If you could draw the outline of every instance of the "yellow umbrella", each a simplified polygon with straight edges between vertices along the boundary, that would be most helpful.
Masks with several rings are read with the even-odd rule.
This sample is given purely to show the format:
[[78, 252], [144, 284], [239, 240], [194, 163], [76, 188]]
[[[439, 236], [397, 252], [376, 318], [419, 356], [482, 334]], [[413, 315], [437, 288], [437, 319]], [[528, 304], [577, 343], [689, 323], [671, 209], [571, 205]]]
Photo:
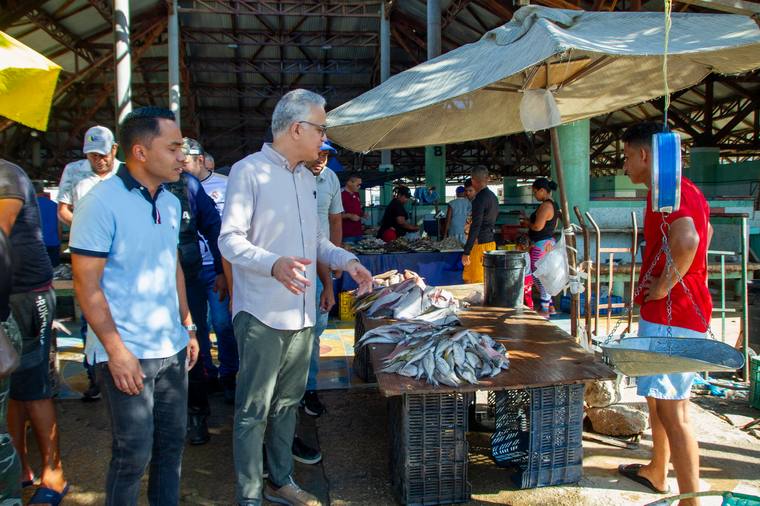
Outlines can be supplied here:
[[61, 70], [60, 66], [0, 30], [0, 115], [38, 130], [46, 130], [50, 108], [58, 77]]

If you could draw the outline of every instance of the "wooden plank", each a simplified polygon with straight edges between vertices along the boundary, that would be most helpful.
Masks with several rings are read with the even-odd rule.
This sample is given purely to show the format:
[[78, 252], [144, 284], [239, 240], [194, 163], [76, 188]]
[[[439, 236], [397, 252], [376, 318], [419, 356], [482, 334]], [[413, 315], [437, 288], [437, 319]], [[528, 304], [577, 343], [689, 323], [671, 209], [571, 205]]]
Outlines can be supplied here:
[[741, 0], [678, 0], [680, 3], [687, 4], [728, 13], [750, 16], [760, 13], [760, 5], [754, 3]]
[[[479, 385], [465, 385], [455, 388], [443, 386], [435, 387], [424, 382], [394, 374], [376, 373], [380, 392], [386, 397], [404, 394], [428, 393], [467, 392], [482, 390], [502, 390], [579, 383], [600, 379], [616, 379], [616, 373], [592, 353], [584, 351], [570, 335], [532, 311], [501, 308], [487, 308], [479, 307], [460, 313], [460, 319], [465, 327], [490, 335], [504, 344], [509, 353], [510, 367], [495, 377], [483, 379]], [[382, 361], [393, 349], [394, 345], [371, 345], [371, 359], [376, 372], [382, 368]]]

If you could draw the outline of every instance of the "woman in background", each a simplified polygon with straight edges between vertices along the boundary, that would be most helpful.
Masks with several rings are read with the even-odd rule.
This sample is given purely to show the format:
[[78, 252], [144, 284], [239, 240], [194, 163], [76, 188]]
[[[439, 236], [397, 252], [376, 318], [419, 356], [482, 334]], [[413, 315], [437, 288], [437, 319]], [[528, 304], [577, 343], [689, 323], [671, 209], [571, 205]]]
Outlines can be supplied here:
[[[555, 244], [554, 235], [560, 211], [557, 205], [552, 199], [552, 191], [557, 190], [557, 184], [541, 176], [535, 180], [532, 186], [533, 197], [541, 203], [536, 210], [528, 219], [521, 219], [521, 225], [528, 227], [528, 236], [531, 241], [530, 255], [531, 263], [531, 271], [535, 272], [537, 262], [547, 253], [552, 250]], [[547, 318], [556, 312], [554, 308], [551, 296], [545, 289], [537, 278], [534, 278], [534, 285], [537, 286], [540, 294], [541, 305], [538, 314]]]

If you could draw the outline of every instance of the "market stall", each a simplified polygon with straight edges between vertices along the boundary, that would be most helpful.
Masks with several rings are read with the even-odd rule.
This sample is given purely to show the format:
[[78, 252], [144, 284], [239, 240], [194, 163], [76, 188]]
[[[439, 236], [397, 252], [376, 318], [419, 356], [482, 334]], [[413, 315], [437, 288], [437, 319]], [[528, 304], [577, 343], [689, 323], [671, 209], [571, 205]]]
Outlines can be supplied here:
[[[510, 366], [494, 377], [481, 379], [478, 384], [464, 383], [458, 387], [434, 386], [424, 381], [396, 374], [377, 373], [379, 393], [390, 398], [389, 406], [392, 431], [391, 458], [394, 488], [402, 503], [440, 504], [469, 501], [470, 489], [467, 480], [468, 461], [466, 436], [469, 405], [472, 393], [479, 390], [496, 392], [496, 431], [492, 437], [492, 452], [499, 465], [513, 465], [517, 472], [511, 475], [515, 485], [524, 488], [576, 482], [581, 477], [582, 455], [583, 382], [614, 379], [617, 375], [591, 353], [582, 349], [571, 336], [532, 312], [517, 309], [476, 307], [460, 313], [461, 326], [491, 336], [506, 347]], [[368, 344], [373, 369], [380, 371], [384, 366], [384, 360], [395, 347], [391, 344]]]
[[[463, 283], [462, 276], [461, 251], [457, 252], [391, 253], [369, 255], [363, 254], [356, 255], [360, 262], [373, 273], [381, 273], [393, 270], [401, 271], [410, 270], [416, 272], [432, 285], [455, 285]], [[335, 280], [335, 293], [356, 289], [357, 285], [350, 276], [344, 273], [341, 277]]]

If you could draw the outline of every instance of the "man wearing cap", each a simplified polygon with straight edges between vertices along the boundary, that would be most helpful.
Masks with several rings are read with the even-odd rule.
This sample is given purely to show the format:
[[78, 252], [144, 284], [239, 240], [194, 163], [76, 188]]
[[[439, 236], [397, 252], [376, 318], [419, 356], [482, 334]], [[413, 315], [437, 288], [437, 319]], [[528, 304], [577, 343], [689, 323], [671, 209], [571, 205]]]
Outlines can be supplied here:
[[456, 188], [456, 198], [448, 203], [447, 214], [443, 236], [456, 238], [463, 246], [467, 240], [465, 232], [465, 223], [471, 211], [471, 202], [465, 196], [465, 186], [460, 186]]
[[[86, 131], [84, 139], [83, 149], [86, 159], [69, 163], [64, 167], [59, 184], [59, 189], [57, 198], [58, 204], [58, 216], [60, 221], [70, 227], [73, 219], [74, 191], [80, 181], [96, 176], [100, 178], [115, 172], [120, 163], [115, 157], [118, 147], [114, 140], [114, 136], [110, 129], [103, 126], [94, 126]], [[79, 199], [83, 196], [85, 192], [80, 192]], [[87, 190], [92, 187], [93, 183]]]
[[[200, 277], [205, 289], [211, 320], [217, 338], [219, 367], [214, 365], [210, 355], [211, 348], [208, 324], [205, 318], [197, 320], [197, 335], [202, 351], [202, 359], [212, 388], [218, 383], [224, 394], [225, 400], [229, 405], [234, 403], [236, 376], [239, 364], [237, 348], [229, 308], [229, 280], [223, 274], [217, 272], [216, 263], [209, 240], [201, 235], [199, 245], [203, 259]], [[223, 214], [228, 177], [209, 171], [207, 157], [198, 141], [190, 138], [184, 138], [183, 149], [186, 155], [184, 170], [199, 180], [204, 190], [214, 203], [220, 218]]]
[[408, 222], [409, 215], [404, 206], [412, 196], [409, 188], [405, 186], [400, 186], [395, 189], [395, 196], [386, 208], [382, 218], [377, 237], [387, 242], [393, 241], [409, 232], [415, 232], [419, 230], [419, 227]]
[[[340, 246], [342, 242], [342, 218], [343, 208], [340, 193], [340, 183], [337, 176], [327, 165], [329, 155], [337, 153], [328, 140], [324, 140], [320, 148], [318, 159], [306, 165], [316, 177], [317, 189], [317, 211], [320, 230], [335, 246]], [[317, 377], [319, 368], [320, 338], [327, 326], [329, 313], [335, 303], [330, 269], [318, 263], [317, 295], [317, 319], [314, 329], [314, 341], [306, 390], [302, 403], [305, 411], [310, 416], [319, 417], [325, 410], [317, 395]], [[298, 451], [293, 451], [297, 459]]]
[[[222, 262], [217, 243], [221, 224], [221, 219], [214, 202], [205, 192], [199, 180], [185, 170], [186, 164], [179, 180], [166, 185], [167, 189], [179, 199], [181, 210], [178, 251], [180, 264], [184, 273], [186, 292], [189, 309], [197, 330], [199, 326], [206, 329], [205, 341], [201, 341], [201, 337], [197, 335], [200, 348], [200, 356], [198, 362], [188, 373], [188, 441], [194, 445], [204, 444], [210, 440], [207, 424], [207, 418], [210, 413], [208, 398], [209, 384], [216, 380], [211, 374], [215, 369], [212, 360], [207, 326], [208, 302], [206, 284], [202, 278], [203, 260], [200, 243], [203, 237], [212, 257], [212, 267], [221, 285], [220, 290], [226, 294]], [[199, 143], [191, 139], [183, 139], [182, 149], [187, 153], [196, 153], [190, 156], [201, 156], [202, 150]]]
[[[84, 137], [83, 151], [87, 159], [71, 163], [65, 166], [59, 185], [58, 199], [58, 219], [71, 228], [74, 208], [78, 201], [99, 182], [112, 176], [117, 170], [120, 163], [115, 157], [118, 147], [114, 140], [113, 134], [108, 128], [101, 126], [94, 126], [87, 130]], [[82, 401], [93, 401], [100, 398], [100, 391], [96, 381], [93, 367], [89, 364], [85, 355], [83, 364], [87, 372], [89, 385], [83, 394]], [[80, 332], [85, 346], [86, 345], [88, 326], [83, 315]]]

